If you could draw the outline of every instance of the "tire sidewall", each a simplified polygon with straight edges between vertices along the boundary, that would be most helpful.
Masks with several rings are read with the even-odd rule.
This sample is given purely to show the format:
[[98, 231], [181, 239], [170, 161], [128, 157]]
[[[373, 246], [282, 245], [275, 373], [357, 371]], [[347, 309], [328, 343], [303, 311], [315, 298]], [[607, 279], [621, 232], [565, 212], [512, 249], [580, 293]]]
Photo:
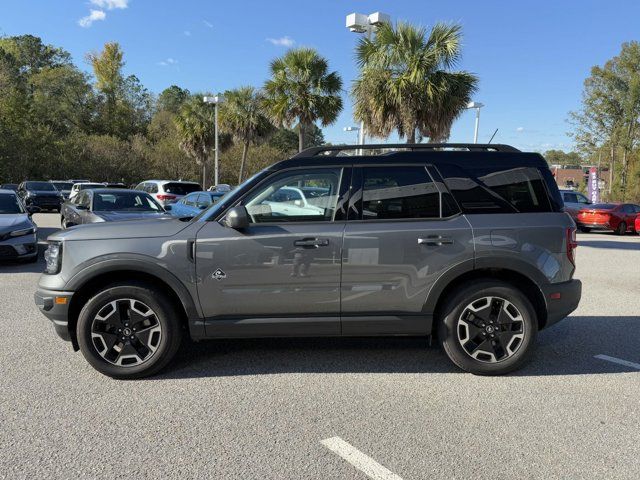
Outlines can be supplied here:
[[[181, 338], [181, 331], [178, 314], [175, 307], [158, 292], [142, 286], [126, 285], [120, 285], [107, 288], [90, 299], [82, 309], [78, 319], [77, 328], [77, 337], [80, 350], [87, 361], [99, 372], [112, 377], [122, 379], [130, 379], [139, 378], [151, 375], [163, 368], [174, 356], [180, 344]], [[91, 337], [91, 326], [95, 317], [104, 306], [112, 301], [127, 298], [141, 301], [153, 310], [162, 328], [161, 340], [157, 350], [149, 360], [139, 365], [127, 367], [114, 365], [103, 359], [94, 347]]]
[[[459, 368], [472, 373], [482, 375], [498, 375], [510, 372], [519, 368], [526, 362], [530, 355], [537, 335], [538, 323], [534, 308], [531, 303], [521, 291], [508, 284], [503, 282], [487, 280], [478, 282], [464, 289], [447, 301], [442, 312], [442, 320], [439, 325], [439, 336], [442, 346], [449, 357]], [[523, 317], [525, 334], [522, 343], [515, 354], [504, 360], [493, 363], [482, 362], [471, 357], [464, 349], [458, 340], [457, 335], [458, 320], [466, 307], [474, 301], [487, 296], [494, 296], [502, 298], [513, 304], [519, 311]]]

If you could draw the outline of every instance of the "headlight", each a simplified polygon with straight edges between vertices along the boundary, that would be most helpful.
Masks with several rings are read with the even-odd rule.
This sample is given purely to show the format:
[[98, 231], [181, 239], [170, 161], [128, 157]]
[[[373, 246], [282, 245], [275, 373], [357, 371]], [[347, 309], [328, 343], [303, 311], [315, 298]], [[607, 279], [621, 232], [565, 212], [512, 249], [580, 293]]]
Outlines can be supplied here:
[[45, 273], [50, 274], [57, 274], [60, 270], [61, 266], [62, 254], [62, 242], [49, 242], [48, 248], [44, 251], [44, 257], [46, 264]]
[[37, 231], [35, 227], [30, 227], [30, 228], [12, 231], [9, 235], [11, 237], [18, 237], [33, 234]]

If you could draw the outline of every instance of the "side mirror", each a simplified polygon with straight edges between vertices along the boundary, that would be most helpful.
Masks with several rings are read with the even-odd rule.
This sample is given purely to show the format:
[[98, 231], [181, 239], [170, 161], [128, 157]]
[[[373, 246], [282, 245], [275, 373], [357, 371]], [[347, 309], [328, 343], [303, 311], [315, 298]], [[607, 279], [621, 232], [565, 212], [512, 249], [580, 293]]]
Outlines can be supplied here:
[[41, 208], [37, 206], [27, 206], [26, 209], [29, 215], [35, 214], [41, 212]]
[[244, 206], [238, 206], [230, 209], [223, 220], [223, 226], [237, 230], [246, 229], [249, 225], [249, 216], [247, 210]]
[[165, 205], [164, 208], [165, 212], [166, 210], [167, 212], [172, 210], [172, 205]]

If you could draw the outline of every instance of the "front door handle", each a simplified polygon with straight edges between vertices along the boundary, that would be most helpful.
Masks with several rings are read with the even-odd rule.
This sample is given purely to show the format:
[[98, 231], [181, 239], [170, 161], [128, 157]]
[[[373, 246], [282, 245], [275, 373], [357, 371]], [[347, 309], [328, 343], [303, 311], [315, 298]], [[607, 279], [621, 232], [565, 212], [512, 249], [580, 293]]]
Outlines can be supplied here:
[[422, 245], [433, 246], [449, 245], [454, 243], [453, 239], [450, 237], [435, 235], [430, 235], [426, 237], [422, 237], [418, 238], [418, 244]]
[[303, 239], [294, 241], [294, 245], [299, 247], [312, 248], [317, 248], [321, 246], [329, 246], [329, 240], [325, 238], [305, 238]]

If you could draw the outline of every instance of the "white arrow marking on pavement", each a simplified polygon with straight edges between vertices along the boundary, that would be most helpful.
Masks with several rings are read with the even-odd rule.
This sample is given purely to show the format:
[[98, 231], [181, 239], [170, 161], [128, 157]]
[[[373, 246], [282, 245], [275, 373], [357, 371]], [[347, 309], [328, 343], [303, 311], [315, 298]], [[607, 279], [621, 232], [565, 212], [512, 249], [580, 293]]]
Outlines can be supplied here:
[[358, 469], [369, 477], [375, 480], [402, 480], [402, 478], [392, 472], [339, 437], [333, 437], [321, 441], [322, 444]]

